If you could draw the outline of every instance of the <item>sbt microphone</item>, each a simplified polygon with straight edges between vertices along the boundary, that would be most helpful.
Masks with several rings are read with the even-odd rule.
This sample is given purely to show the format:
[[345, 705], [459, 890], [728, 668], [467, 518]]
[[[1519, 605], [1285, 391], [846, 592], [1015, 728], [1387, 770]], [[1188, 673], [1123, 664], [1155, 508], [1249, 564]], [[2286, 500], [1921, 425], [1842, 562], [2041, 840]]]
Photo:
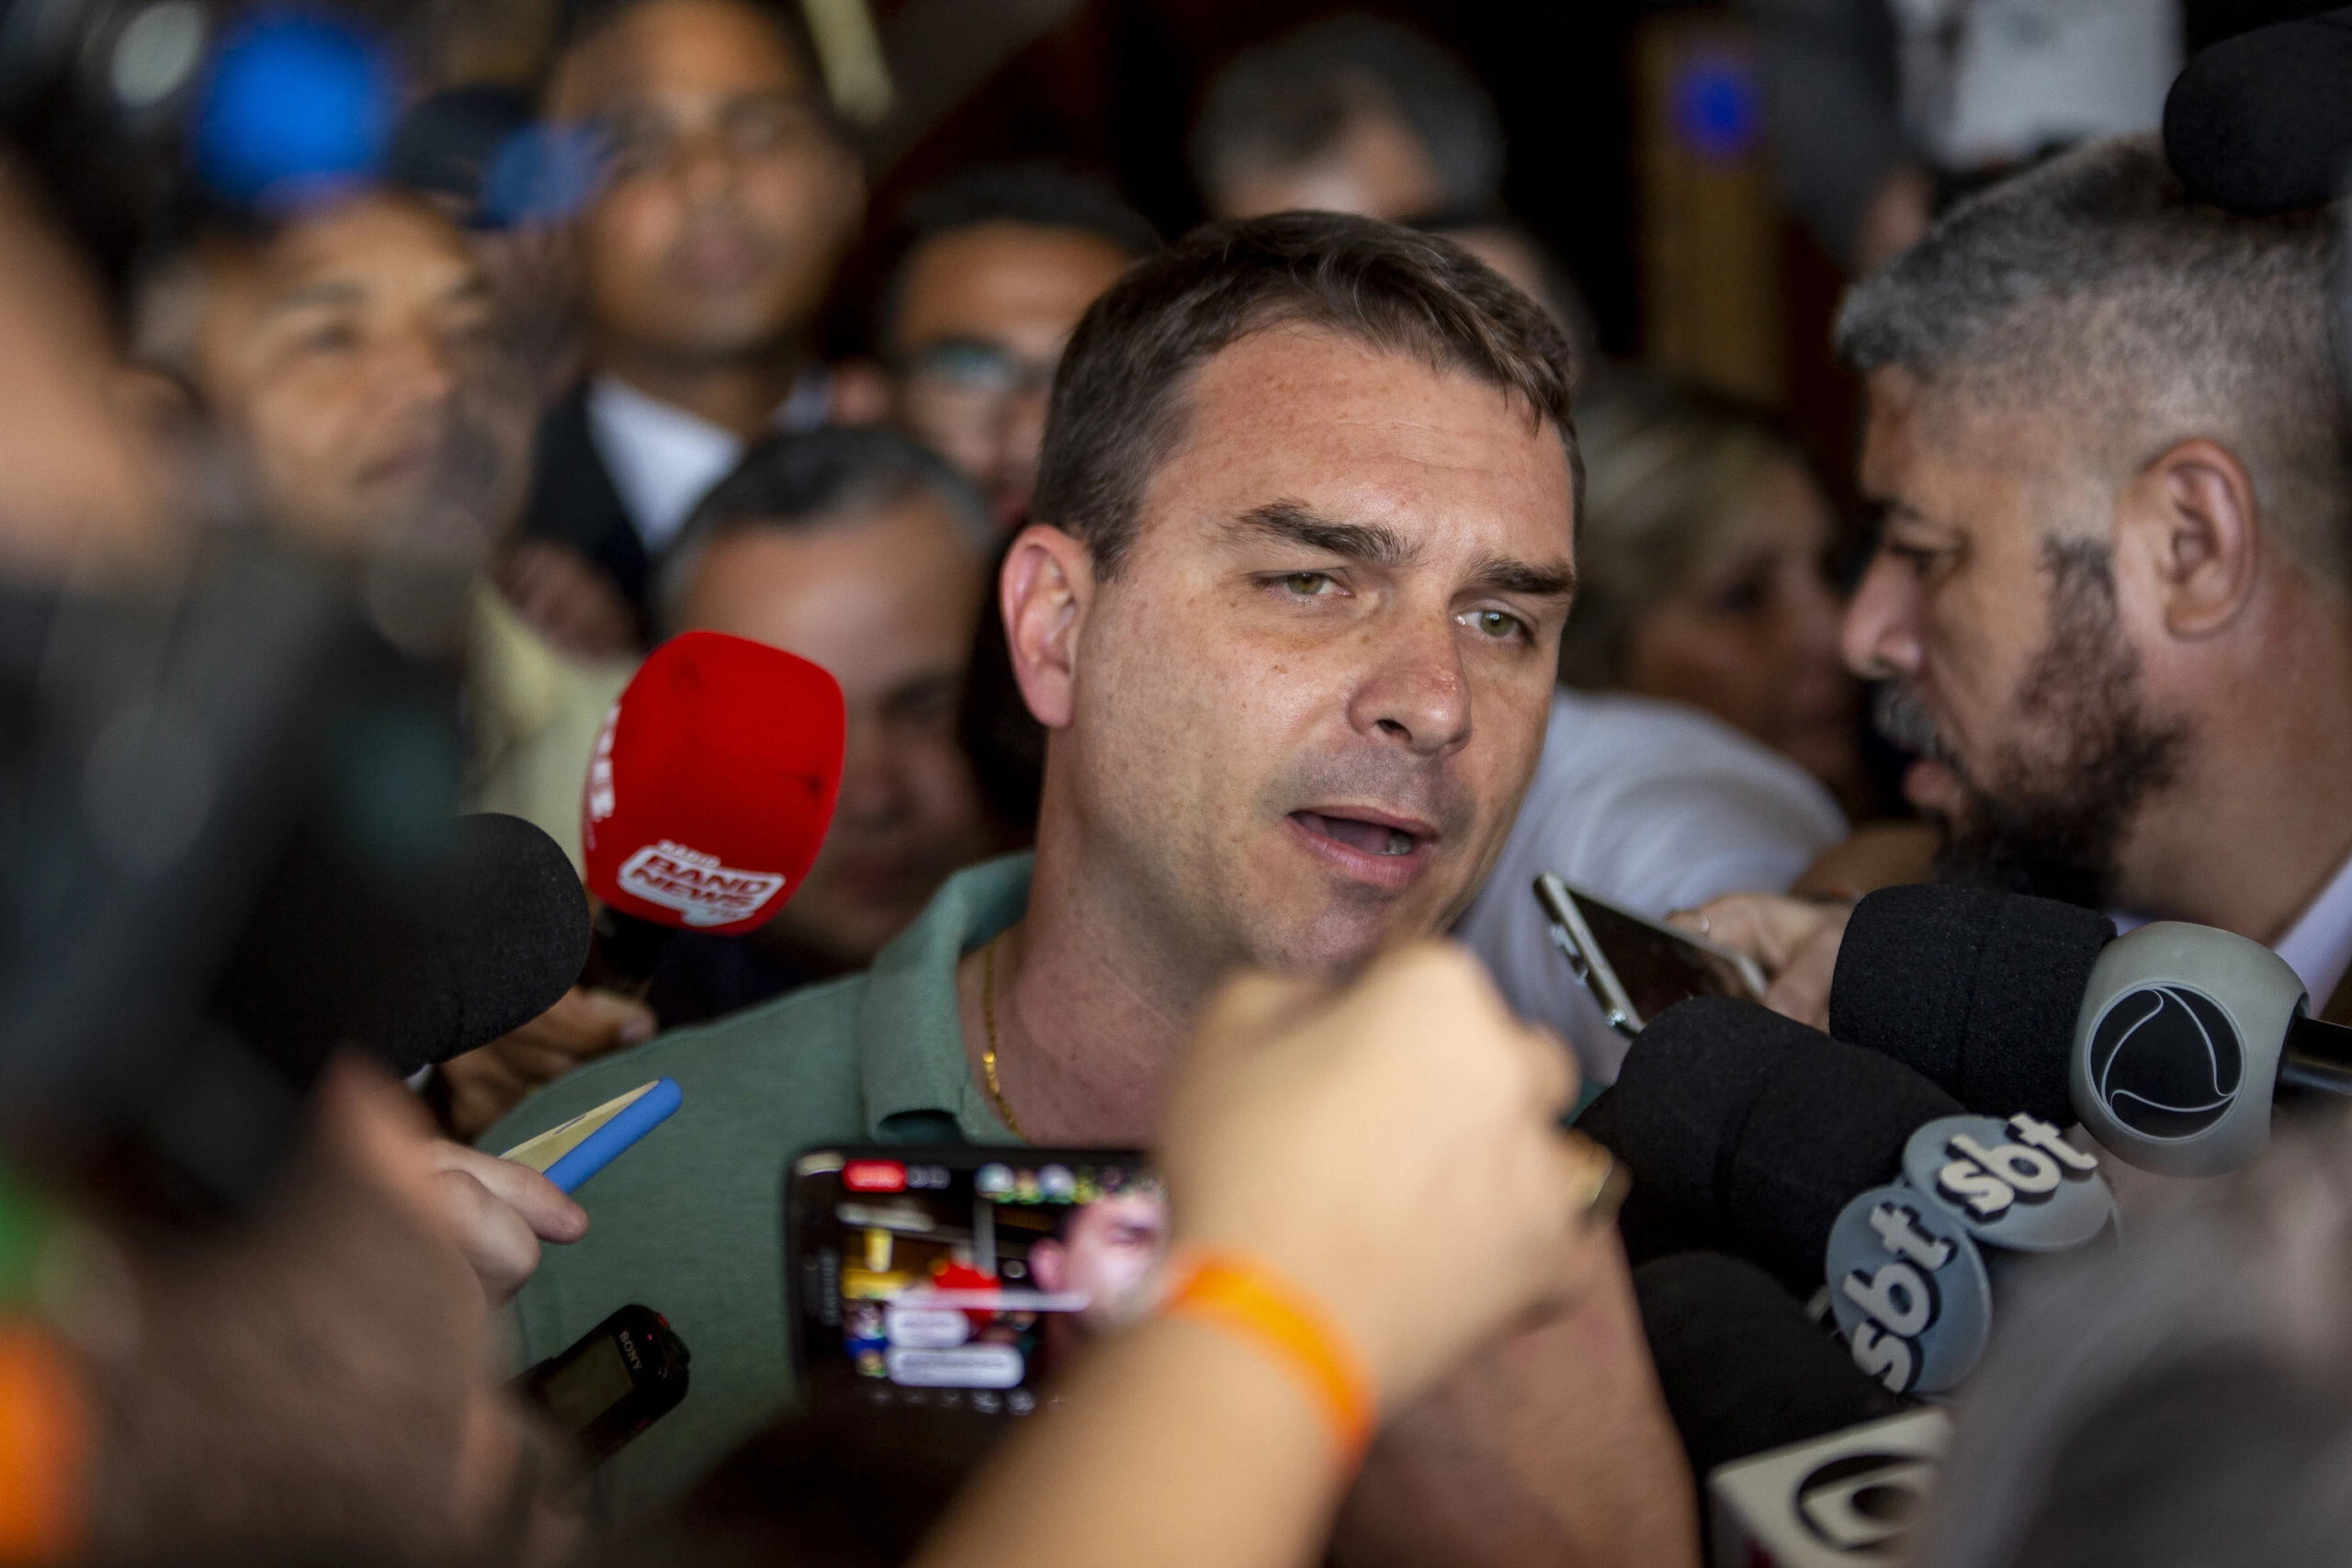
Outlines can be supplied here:
[[2054, 1250], [2081, 1244], [2107, 1226], [2112, 1201], [2086, 1155], [2049, 1153], [2058, 1132], [2036, 1117], [2007, 1123], [1968, 1115], [1952, 1097], [1898, 1064], [1744, 1001], [1703, 997], [1669, 1008], [1634, 1040], [1617, 1081], [1577, 1122], [1633, 1170], [1635, 1194], [1675, 1213], [1683, 1235], [1758, 1261], [1795, 1290], [1826, 1283], [1858, 1365], [1894, 1393], [1935, 1392], [1954, 1385], [1974, 1367], [1990, 1328], [1993, 1281], [1978, 1243], [2016, 1250]]
[[1940, 1393], [1955, 1387], [1976, 1366], [1989, 1339], [1995, 1288], [2005, 1253], [2046, 1253], [2077, 1248], [2108, 1232], [2114, 1220], [2114, 1203], [2093, 1156], [2066, 1144], [2058, 1127], [2022, 1112], [2004, 1120], [1969, 1115], [1941, 1117], [1921, 1125], [1905, 1143], [1898, 1179], [1856, 1195], [1831, 1227], [1824, 1259], [1830, 1311], [1850, 1347], [1855, 1366], [1894, 1393]]
[[2246, 1164], [2266, 1145], [2274, 1102], [2310, 1093], [2352, 1097], [2352, 1031], [2308, 1017], [2306, 989], [2291, 967], [2263, 945], [2227, 931], [2179, 922], [2154, 922], [2118, 938], [2103, 916], [2048, 900], [1972, 888], [1924, 885], [1882, 889], [1857, 905], [1841, 944], [1830, 998], [1830, 1032], [1903, 1062], [1976, 1111], [1996, 1113], [2020, 1108], [2047, 1122], [2079, 1120], [2099, 1144], [2133, 1165], [2176, 1177], [2216, 1175]]
[[823, 668], [778, 649], [725, 634], [695, 630], [672, 638], [649, 656], [613, 706], [596, 743], [582, 803], [587, 886], [602, 906], [590, 981], [642, 993], [671, 931], [682, 929], [721, 934], [749, 932], [766, 923], [802, 884], [822, 844], [835, 807], [842, 766], [846, 713], [839, 684]]

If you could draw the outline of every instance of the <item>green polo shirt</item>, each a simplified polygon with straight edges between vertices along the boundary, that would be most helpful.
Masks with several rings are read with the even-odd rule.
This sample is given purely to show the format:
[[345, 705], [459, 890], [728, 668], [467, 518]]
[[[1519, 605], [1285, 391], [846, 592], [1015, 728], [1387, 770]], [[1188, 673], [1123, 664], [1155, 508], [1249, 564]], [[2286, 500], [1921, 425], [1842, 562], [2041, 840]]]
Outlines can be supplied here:
[[592, 1228], [579, 1244], [551, 1247], [511, 1311], [525, 1366], [563, 1349], [616, 1308], [635, 1302], [662, 1313], [693, 1353], [687, 1400], [606, 1463], [600, 1478], [607, 1503], [624, 1517], [670, 1499], [795, 1397], [785, 1310], [782, 1193], [787, 1162], [810, 1145], [851, 1141], [1016, 1143], [969, 1072], [954, 987], [956, 960], [1020, 919], [1027, 903], [1032, 861], [1023, 854], [966, 870], [947, 882], [918, 920], [882, 952], [868, 973], [805, 988], [714, 1023], [663, 1034], [637, 1049], [582, 1066], [529, 1099], [482, 1138], [482, 1147], [500, 1151], [662, 1075], [684, 1089], [681, 1110], [580, 1190]]

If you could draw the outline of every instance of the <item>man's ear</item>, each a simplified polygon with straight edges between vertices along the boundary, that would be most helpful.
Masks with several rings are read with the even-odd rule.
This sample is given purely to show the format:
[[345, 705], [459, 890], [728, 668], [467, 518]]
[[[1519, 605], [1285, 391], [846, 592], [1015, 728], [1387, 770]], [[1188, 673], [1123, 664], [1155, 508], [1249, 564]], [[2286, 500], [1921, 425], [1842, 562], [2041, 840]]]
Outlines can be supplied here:
[[1048, 525], [1034, 524], [1023, 529], [1011, 547], [1000, 574], [999, 593], [1014, 672], [1032, 715], [1047, 728], [1065, 728], [1071, 720], [1079, 635], [1096, 587], [1090, 549], [1075, 536]]
[[2168, 448], [2145, 468], [2126, 492], [2118, 518], [2118, 555], [2128, 551], [2154, 583], [2164, 629], [2174, 637], [2191, 640], [2215, 635], [2232, 623], [2253, 595], [2263, 540], [2253, 479], [2229, 449], [2207, 438], [2193, 438]]

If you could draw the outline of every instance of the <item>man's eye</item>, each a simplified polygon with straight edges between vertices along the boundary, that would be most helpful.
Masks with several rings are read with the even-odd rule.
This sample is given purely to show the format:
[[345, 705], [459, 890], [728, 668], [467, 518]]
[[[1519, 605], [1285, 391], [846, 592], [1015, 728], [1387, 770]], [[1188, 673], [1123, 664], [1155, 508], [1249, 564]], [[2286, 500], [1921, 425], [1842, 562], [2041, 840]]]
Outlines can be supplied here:
[[1742, 616], [1757, 615], [1765, 609], [1770, 598], [1770, 585], [1761, 575], [1752, 574], [1741, 579], [1717, 593], [1711, 602], [1711, 608], [1719, 615]]
[[1470, 620], [1472, 626], [1484, 636], [1498, 640], [1508, 640], [1525, 637], [1530, 632], [1526, 623], [1518, 616], [1503, 611], [1488, 609], [1473, 612]]
[[1906, 544], [1893, 540], [1883, 540], [1880, 547], [1882, 553], [1901, 562], [1911, 570], [1915, 575], [1924, 577], [1949, 560], [1954, 552], [1947, 548]]
[[742, 110], [729, 117], [728, 133], [730, 145], [738, 153], [755, 154], [775, 151], [812, 140], [820, 124], [808, 109], [799, 105], [770, 105]]
[[670, 155], [667, 139], [660, 133], [645, 127], [608, 127], [604, 133], [602, 171], [608, 179], [624, 180], [646, 176], [664, 167]]
[[1301, 571], [1287, 574], [1281, 579], [1283, 586], [1289, 592], [1301, 597], [1321, 597], [1329, 590], [1336, 586], [1329, 575], [1321, 572]]

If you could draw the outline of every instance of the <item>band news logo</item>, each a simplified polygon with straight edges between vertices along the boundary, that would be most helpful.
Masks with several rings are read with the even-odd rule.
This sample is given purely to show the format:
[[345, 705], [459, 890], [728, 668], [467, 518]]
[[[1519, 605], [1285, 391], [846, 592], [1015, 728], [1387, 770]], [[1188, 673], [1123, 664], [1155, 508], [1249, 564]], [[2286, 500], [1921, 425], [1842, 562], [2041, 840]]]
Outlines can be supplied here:
[[724, 866], [717, 858], [667, 840], [639, 849], [624, 862], [616, 877], [620, 888], [644, 900], [676, 911], [689, 928], [726, 925], [752, 918], [783, 890], [786, 878], [781, 874], [742, 870]]

